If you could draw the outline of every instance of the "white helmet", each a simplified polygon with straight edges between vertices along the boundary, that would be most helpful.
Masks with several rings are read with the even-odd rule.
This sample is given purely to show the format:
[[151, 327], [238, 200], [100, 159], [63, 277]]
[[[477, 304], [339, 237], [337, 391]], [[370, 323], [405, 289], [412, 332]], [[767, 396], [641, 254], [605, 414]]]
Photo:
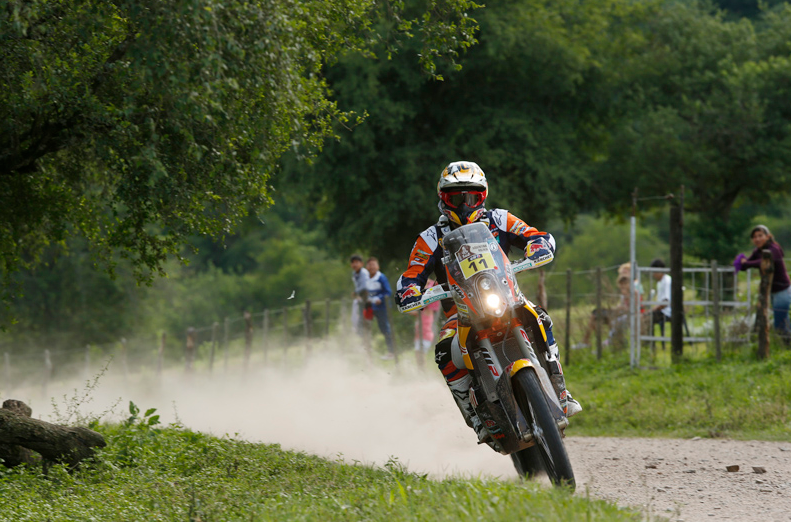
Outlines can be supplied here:
[[488, 185], [485, 174], [475, 162], [457, 161], [449, 164], [442, 172], [437, 187], [437, 191], [440, 198], [439, 209], [453, 224], [462, 225], [475, 222], [485, 213], [484, 203], [488, 195]]

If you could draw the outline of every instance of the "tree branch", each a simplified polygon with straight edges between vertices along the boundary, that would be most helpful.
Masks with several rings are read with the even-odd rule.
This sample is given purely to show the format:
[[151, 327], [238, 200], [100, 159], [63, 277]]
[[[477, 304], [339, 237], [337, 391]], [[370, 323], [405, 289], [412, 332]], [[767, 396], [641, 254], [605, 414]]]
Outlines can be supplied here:
[[[38, 168], [37, 162], [44, 156], [64, 149], [69, 143], [69, 136], [64, 133], [69, 130], [77, 128], [82, 122], [86, 121], [85, 115], [77, 107], [69, 117], [65, 118], [54, 115], [41, 116], [37, 115], [29, 131], [19, 138], [13, 137], [8, 140], [14, 142], [3, 149], [10, 152], [0, 153], [0, 165], [4, 165], [0, 170], [0, 176], [4, 176], [34, 173]], [[123, 41], [119, 43], [103, 64], [100, 71], [95, 77], [91, 84], [91, 93], [95, 94], [104, 83], [110, 75], [112, 65], [122, 59], [135, 39], [135, 35], [130, 32]], [[19, 144], [31, 141], [35, 141], [34, 145], [21, 149]], [[36, 123], [40, 120], [47, 122], [40, 126]]]

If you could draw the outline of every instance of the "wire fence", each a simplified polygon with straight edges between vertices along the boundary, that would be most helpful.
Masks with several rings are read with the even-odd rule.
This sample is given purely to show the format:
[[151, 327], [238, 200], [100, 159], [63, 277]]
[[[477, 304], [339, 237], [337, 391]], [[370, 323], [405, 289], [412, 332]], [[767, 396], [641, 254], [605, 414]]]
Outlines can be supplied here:
[[[306, 301], [289, 307], [260, 310], [189, 328], [184, 332], [157, 332], [108, 343], [83, 346], [68, 345], [61, 339], [15, 350], [6, 348], [3, 354], [3, 391], [38, 382], [45, 389], [51, 382], [79, 377], [89, 378], [111, 357], [114, 371], [129, 375], [143, 373], [161, 374], [164, 369], [182, 366], [184, 371], [205, 374], [241, 367], [244, 371], [255, 365], [276, 364], [299, 354], [304, 357], [329, 345], [331, 338], [352, 338], [352, 299]], [[640, 269], [638, 282], [640, 310], [639, 326], [630, 327], [628, 292], [617, 284], [623, 270], [622, 266], [610, 266], [590, 270], [520, 274], [520, 285], [530, 300], [545, 306], [553, 319], [554, 333], [566, 365], [582, 359], [628, 352], [632, 330], [639, 329], [638, 362], [642, 365], [658, 364], [662, 360], [669, 338], [664, 325], [652, 320], [652, 308], [661, 303], [654, 300], [651, 270]], [[684, 316], [686, 321], [688, 354], [709, 355], [715, 351], [715, 315], [720, 340], [727, 351], [755, 341], [753, 328], [756, 309], [752, 301], [757, 294], [757, 278], [735, 276], [728, 268], [718, 270], [716, 289], [710, 269], [687, 267], [684, 277]], [[411, 350], [414, 344], [415, 317], [396, 313], [390, 314], [398, 354]], [[373, 354], [384, 353], [385, 344], [375, 325], [371, 325]], [[716, 290], [719, 304], [713, 304]]]

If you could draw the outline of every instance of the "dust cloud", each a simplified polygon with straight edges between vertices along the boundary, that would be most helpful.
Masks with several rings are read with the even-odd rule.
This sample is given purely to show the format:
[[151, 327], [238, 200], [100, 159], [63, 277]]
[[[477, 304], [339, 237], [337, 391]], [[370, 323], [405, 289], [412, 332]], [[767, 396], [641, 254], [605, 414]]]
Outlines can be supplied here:
[[[221, 364], [212, 374], [201, 368], [188, 375], [181, 369], [169, 369], [159, 379], [152, 375], [130, 375], [126, 380], [111, 367], [90, 392], [90, 402], [81, 406], [82, 413], [98, 414], [117, 404], [108, 418], [117, 420], [126, 416], [129, 400], [142, 409], [156, 408], [164, 423], [180, 421], [185, 427], [219, 436], [227, 435], [254, 442], [277, 443], [286, 449], [299, 450], [329, 458], [380, 466], [395, 457], [411, 471], [442, 477], [451, 476], [517, 478], [510, 459], [476, 443], [475, 434], [465, 423], [436, 367], [429, 360], [422, 371], [417, 368], [412, 353], [406, 353], [398, 367], [389, 362], [368, 363], [361, 351], [346, 353], [333, 349], [286, 367], [281, 361], [265, 366], [261, 361], [243, 373], [240, 360], [224, 371]], [[75, 380], [50, 386], [46, 398], [39, 389], [18, 390], [12, 395], [31, 404], [35, 416], [47, 420], [53, 416], [52, 396], [63, 412], [65, 398], [84, 394], [85, 380]]]

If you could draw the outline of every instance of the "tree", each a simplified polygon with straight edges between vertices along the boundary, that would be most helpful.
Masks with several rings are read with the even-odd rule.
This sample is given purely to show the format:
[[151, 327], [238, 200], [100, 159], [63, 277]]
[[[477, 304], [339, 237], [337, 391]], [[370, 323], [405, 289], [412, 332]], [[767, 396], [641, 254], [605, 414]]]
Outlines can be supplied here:
[[490, 5], [480, 14], [480, 43], [464, 54], [462, 70], [440, 69], [444, 82], [431, 81], [410, 64], [419, 50], [413, 46], [391, 60], [372, 60], [357, 56], [345, 57], [327, 71], [331, 85], [342, 105], [371, 116], [351, 133], [340, 129], [341, 141], [329, 143], [310, 170], [304, 164], [287, 164], [278, 185], [283, 191], [312, 203], [309, 209], [337, 246], [349, 251], [363, 246], [383, 257], [396, 256], [403, 259], [418, 233], [438, 219], [435, 188], [440, 171], [450, 161], [465, 159], [478, 162], [490, 179], [489, 207], [504, 206], [539, 227], [558, 215], [569, 219], [581, 210], [595, 205], [590, 199], [592, 159], [606, 149], [607, 128], [611, 123], [611, 89], [614, 66], [641, 36], [639, 23], [652, 10], [650, 4], [613, 0], [601, 2], [510, 0]]
[[322, 0], [189, 0], [168, 3], [157, 0], [8, 0], [0, 4], [0, 195], [0, 270], [7, 276], [33, 259], [43, 246], [77, 234], [87, 238], [95, 252], [111, 265], [114, 249], [131, 259], [138, 279], [151, 279], [170, 255], [178, 255], [185, 238], [192, 234], [226, 235], [248, 211], [270, 205], [268, 179], [287, 148], [311, 151], [320, 148], [324, 138], [333, 134], [330, 122], [350, 119], [331, 99], [322, 68], [345, 52], [370, 52], [371, 42], [394, 38], [374, 31], [373, 22], [387, 17], [396, 36], [418, 31], [423, 40], [423, 67], [431, 72], [436, 56], [451, 55], [472, 41], [476, 22], [465, 13], [478, 6], [467, 0], [428, 0], [419, 18], [407, 18], [401, 2]]
[[610, 210], [622, 209], [630, 203], [629, 194], [636, 185], [642, 195], [653, 196], [676, 192], [682, 184], [686, 187], [686, 208], [697, 216], [690, 222], [695, 240], [690, 246], [691, 253], [704, 259], [729, 260], [739, 248], [737, 237], [744, 235], [750, 217], [732, 211], [743, 203], [765, 203], [791, 192], [791, 116], [787, 86], [791, 73], [788, 43], [791, 37], [791, 7], [787, 6], [767, 14], [756, 24], [747, 20], [727, 21], [721, 13], [697, 4], [672, 4], [658, 12], [645, 29], [645, 39], [634, 59], [625, 64], [619, 96], [626, 100], [624, 116], [613, 129], [606, 160], [599, 163], [595, 186], [599, 199], [611, 202]]

